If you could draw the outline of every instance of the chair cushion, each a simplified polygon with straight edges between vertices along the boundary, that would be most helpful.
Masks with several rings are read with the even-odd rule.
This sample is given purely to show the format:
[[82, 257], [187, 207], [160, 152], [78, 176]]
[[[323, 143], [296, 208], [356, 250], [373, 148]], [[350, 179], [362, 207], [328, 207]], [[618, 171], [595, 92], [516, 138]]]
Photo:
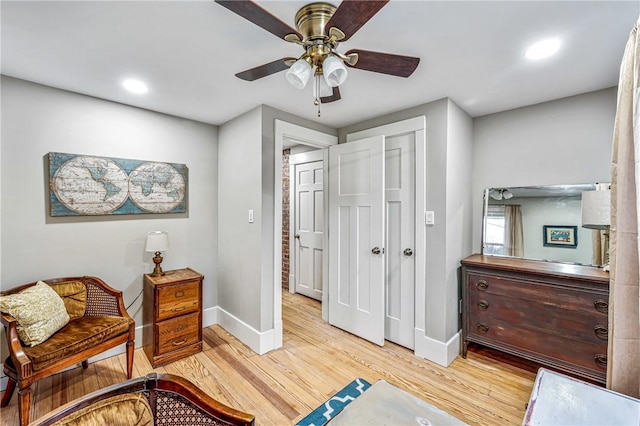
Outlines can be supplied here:
[[86, 310], [87, 294], [87, 290], [83, 282], [79, 281], [64, 281], [66, 282], [52, 283], [47, 283], [62, 299], [65, 305], [65, 307], [71, 319], [73, 319], [84, 316]]
[[64, 418], [53, 424], [57, 426], [101, 426], [105, 425], [114, 426], [153, 426], [154, 422], [152, 412], [147, 400], [141, 393], [127, 393], [105, 398], [70, 414]]
[[7, 313], [16, 319], [18, 336], [25, 346], [35, 346], [43, 342], [68, 323], [70, 319], [62, 299], [50, 286], [40, 280], [38, 283], [20, 292], [0, 297], [0, 311]]
[[111, 316], [104, 316], [100, 317], [83, 317], [72, 320], [63, 328], [41, 344], [30, 348], [24, 348], [25, 353], [32, 361], [34, 370], [39, 370], [61, 359], [95, 346], [114, 337], [128, 332], [130, 322], [127, 318]]

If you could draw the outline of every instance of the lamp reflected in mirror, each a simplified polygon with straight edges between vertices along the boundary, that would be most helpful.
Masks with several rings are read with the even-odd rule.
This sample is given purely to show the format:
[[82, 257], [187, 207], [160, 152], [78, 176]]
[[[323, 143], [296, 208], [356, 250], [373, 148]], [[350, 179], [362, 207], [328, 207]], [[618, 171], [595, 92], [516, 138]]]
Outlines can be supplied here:
[[611, 192], [608, 185], [602, 185], [605, 186], [594, 191], [587, 191], [582, 193], [582, 227], [596, 231], [593, 233], [594, 253], [594, 264], [603, 264], [603, 270], [609, 271], [609, 230], [611, 221], [610, 216]]

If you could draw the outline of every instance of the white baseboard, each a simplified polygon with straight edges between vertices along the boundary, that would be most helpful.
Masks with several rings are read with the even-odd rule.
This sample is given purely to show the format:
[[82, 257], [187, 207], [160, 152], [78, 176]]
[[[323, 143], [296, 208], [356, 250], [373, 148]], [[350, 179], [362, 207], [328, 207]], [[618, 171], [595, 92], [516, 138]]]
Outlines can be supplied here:
[[460, 350], [460, 332], [456, 333], [453, 337], [446, 342], [439, 341], [426, 336], [424, 330], [416, 328], [415, 331], [415, 355], [422, 358], [432, 361], [442, 366], [447, 367], [452, 363], [459, 354]]
[[257, 354], [261, 355], [279, 347], [282, 345], [282, 322], [277, 322], [275, 328], [264, 332], [260, 332], [223, 309], [219, 307], [217, 307], [217, 323], [226, 330], [252, 349]]

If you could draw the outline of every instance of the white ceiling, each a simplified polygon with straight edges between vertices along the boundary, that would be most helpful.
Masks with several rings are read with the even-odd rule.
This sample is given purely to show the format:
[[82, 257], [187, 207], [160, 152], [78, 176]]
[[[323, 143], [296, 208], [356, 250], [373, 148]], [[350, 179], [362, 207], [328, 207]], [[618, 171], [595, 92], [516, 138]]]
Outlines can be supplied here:
[[[391, 112], [448, 97], [474, 117], [609, 87], [616, 86], [625, 43], [640, 13], [640, 1], [391, 1], [349, 40], [341, 45], [338, 50], [363, 49], [421, 57], [420, 65], [409, 79], [351, 69], [341, 90], [342, 100], [323, 105], [320, 119], [312, 102], [311, 85], [299, 91], [286, 83], [283, 72], [249, 83], [236, 78], [233, 74], [286, 56], [300, 56], [301, 48], [278, 38], [210, 0], [198, 1], [1, 1], [1, 69], [3, 74], [92, 96], [218, 125], [261, 104], [265, 104], [337, 128]], [[559, 53], [546, 61], [530, 62], [523, 55], [528, 44], [555, 35], [564, 41]], [[295, 12], [308, 1], [258, 1], [260, 5], [293, 27]], [[151, 90], [145, 95], [128, 94], [119, 83], [129, 76], [145, 80]]]

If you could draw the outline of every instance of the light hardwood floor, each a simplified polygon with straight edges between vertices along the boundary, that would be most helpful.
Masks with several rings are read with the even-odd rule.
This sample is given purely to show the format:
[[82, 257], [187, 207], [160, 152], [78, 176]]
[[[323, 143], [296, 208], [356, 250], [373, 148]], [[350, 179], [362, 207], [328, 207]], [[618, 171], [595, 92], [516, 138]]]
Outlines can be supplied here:
[[[458, 358], [447, 368], [413, 356], [412, 351], [388, 342], [382, 348], [322, 322], [319, 302], [283, 291], [284, 344], [282, 348], [260, 356], [256, 354], [219, 326], [212, 326], [203, 330], [204, 348], [203, 352], [154, 370], [142, 350], [135, 350], [134, 377], [142, 376], [154, 371], [180, 375], [192, 381], [217, 400], [244, 411], [254, 414], [258, 425], [291, 425], [306, 415], [355, 378], [361, 377], [372, 383], [381, 378], [397, 386], [470, 424], [500, 425], [520, 425], [535, 377], [535, 370], [524, 364], [508, 363], [486, 351], [470, 350], [467, 359]], [[125, 380], [125, 354], [90, 364], [87, 370], [76, 368], [35, 384], [31, 417], [35, 419], [58, 406], [94, 390]], [[0, 413], [3, 425], [17, 425], [17, 394]]]

